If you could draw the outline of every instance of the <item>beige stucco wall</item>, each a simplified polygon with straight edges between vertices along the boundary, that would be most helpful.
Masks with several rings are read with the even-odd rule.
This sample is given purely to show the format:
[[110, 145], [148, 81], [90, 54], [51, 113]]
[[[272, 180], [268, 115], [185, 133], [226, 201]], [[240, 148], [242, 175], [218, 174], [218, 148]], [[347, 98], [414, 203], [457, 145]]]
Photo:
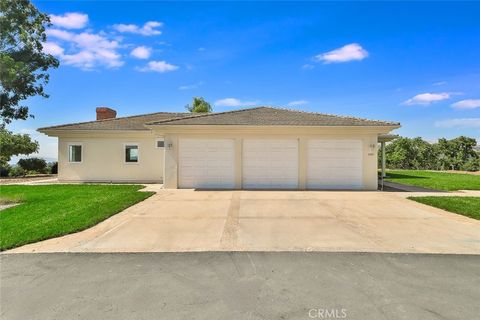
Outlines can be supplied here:
[[[82, 181], [123, 182], [154, 182], [159, 183], [163, 181], [164, 156], [164, 152], [163, 148], [156, 148], [156, 137], [149, 132], [148, 134], [116, 135], [117, 136], [99, 134], [95, 137], [82, 135], [82, 134], [59, 137], [58, 142], [58, 160], [59, 166], [58, 177], [60, 181]], [[125, 144], [138, 144], [139, 148], [139, 162], [135, 163], [125, 163]], [[68, 156], [68, 146], [71, 144], [82, 144], [82, 163], [70, 163]]]
[[[45, 133], [59, 138], [59, 181], [151, 182], [163, 182], [166, 188], [178, 188], [178, 140], [184, 138], [207, 139], [235, 139], [235, 188], [242, 189], [242, 151], [244, 139], [299, 139], [299, 188], [304, 189], [306, 185], [307, 169], [307, 144], [309, 139], [361, 139], [363, 143], [363, 190], [377, 190], [377, 135], [389, 133], [395, 127], [360, 127], [356, 128], [344, 127], [262, 127], [200, 126], [153, 126], [151, 131], [129, 132], [72, 132], [50, 131]], [[137, 143], [139, 147], [139, 162], [133, 164], [124, 162], [124, 146], [129, 143]], [[78, 143], [83, 145], [82, 163], [68, 163], [68, 145]], [[165, 148], [156, 148], [156, 141], [159, 137], [165, 139]]]
[[206, 139], [210, 138], [235, 139], [235, 182], [237, 190], [242, 188], [242, 147], [243, 139], [268, 139], [295, 138], [299, 140], [299, 188], [304, 189], [306, 185], [307, 167], [307, 143], [309, 139], [361, 139], [363, 143], [363, 190], [376, 190], [378, 185], [377, 170], [377, 155], [378, 151], [377, 144], [377, 138], [379, 134], [384, 134], [390, 132], [393, 128], [314, 128], [265, 128], [261, 129], [247, 128], [240, 128], [236, 129], [230, 128], [213, 130], [204, 128], [195, 128], [156, 128], [156, 133], [161, 134], [165, 136], [165, 165], [164, 188], [178, 188], [178, 140], [184, 138]]

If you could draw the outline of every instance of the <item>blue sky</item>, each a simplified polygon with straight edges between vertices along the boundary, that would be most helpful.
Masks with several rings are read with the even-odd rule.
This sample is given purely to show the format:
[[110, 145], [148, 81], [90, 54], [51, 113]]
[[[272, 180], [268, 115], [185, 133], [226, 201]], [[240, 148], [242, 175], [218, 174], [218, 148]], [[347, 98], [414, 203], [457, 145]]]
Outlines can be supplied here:
[[193, 96], [202, 96], [213, 105], [216, 112], [257, 105], [267, 105], [401, 122], [403, 127], [396, 132], [407, 137], [419, 136], [432, 141], [440, 137], [452, 138], [461, 135], [480, 137], [480, 3], [410, 2], [401, 3], [383, 2], [294, 3], [286, 2], [231, 2], [223, 3], [138, 1], [134, 2], [118, 1], [33, 1], [40, 10], [52, 15], [53, 26], [50, 30], [45, 50], [59, 57], [62, 66], [52, 72], [46, 91], [51, 95], [49, 99], [35, 98], [28, 101], [35, 119], [15, 122], [8, 127], [13, 131], [30, 133], [41, 142], [40, 157], [56, 158], [56, 140], [33, 132], [39, 127], [57, 124], [93, 120], [96, 106], [112, 106], [122, 116], [162, 111], [182, 111]]

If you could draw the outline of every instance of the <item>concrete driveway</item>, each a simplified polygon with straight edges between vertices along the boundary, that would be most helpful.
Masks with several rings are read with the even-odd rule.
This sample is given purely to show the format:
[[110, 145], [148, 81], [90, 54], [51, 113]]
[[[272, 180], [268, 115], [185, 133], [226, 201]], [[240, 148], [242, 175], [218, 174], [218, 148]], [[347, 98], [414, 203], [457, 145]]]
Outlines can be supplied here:
[[157, 194], [94, 227], [82, 232], [29, 245], [15, 249], [9, 252], [151, 252], [222, 251], [331, 251], [433, 253], [480, 253], [480, 221], [475, 220], [420, 204], [404, 198], [405, 194], [375, 192], [228, 191], [160, 190]]

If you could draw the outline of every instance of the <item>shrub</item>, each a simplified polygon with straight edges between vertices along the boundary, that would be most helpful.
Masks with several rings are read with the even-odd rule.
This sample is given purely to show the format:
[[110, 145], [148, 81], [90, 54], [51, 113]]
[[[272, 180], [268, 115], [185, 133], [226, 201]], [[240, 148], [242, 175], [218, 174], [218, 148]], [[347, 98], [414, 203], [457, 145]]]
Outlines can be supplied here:
[[46, 161], [44, 159], [36, 158], [27, 158], [25, 159], [21, 159], [18, 161], [18, 165], [23, 169], [26, 171], [30, 171], [28, 172], [34, 171], [34, 173], [46, 173], [47, 165]]
[[26, 172], [22, 167], [18, 166], [14, 166], [10, 168], [9, 175], [13, 177], [18, 177], [25, 176]]
[[9, 173], [9, 172], [11, 168], [8, 164], [5, 165], [0, 167], [0, 177], [8, 177]]
[[49, 172], [52, 174], [58, 174], [58, 162], [53, 162], [49, 164]]
[[479, 171], [480, 169], [480, 159], [476, 158], [471, 158], [463, 165], [461, 169], [465, 171]]

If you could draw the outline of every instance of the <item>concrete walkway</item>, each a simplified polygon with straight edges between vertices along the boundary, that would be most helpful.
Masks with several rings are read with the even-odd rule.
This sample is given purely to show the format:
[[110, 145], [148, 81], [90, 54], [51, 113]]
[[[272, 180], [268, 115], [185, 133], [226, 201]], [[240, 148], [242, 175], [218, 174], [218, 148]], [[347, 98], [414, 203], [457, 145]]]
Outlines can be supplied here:
[[418, 194], [398, 192], [357, 192], [277, 191], [205, 191], [157, 189], [157, 194], [90, 229], [78, 233], [17, 248], [9, 252], [169, 252], [206, 251], [334, 251], [480, 254], [480, 221], [475, 220], [418, 203], [404, 198]]

